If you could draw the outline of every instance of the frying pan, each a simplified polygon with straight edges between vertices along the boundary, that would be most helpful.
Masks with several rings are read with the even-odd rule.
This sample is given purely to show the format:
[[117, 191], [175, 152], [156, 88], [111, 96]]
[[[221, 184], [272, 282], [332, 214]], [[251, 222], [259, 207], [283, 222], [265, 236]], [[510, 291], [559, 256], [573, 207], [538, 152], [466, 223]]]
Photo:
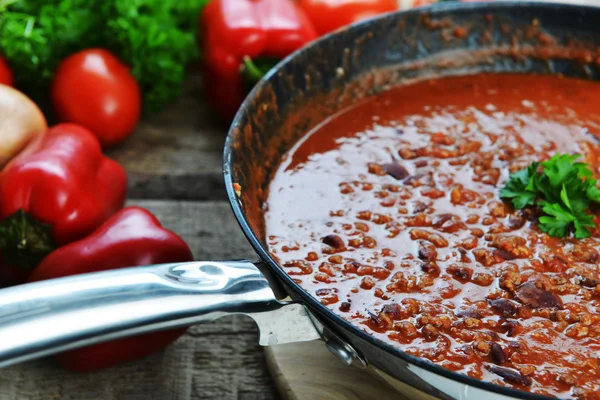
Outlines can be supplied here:
[[269, 180], [284, 153], [306, 132], [340, 109], [395, 85], [426, 77], [487, 72], [530, 72], [559, 74], [596, 80], [600, 67], [600, 9], [576, 5], [515, 2], [487, 4], [446, 4], [387, 15], [345, 29], [321, 39], [284, 60], [259, 83], [246, 100], [235, 118], [225, 145], [224, 174], [229, 200], [240, 226], [260, 258], [260, 262], [195, 262], [131, 268], [41, 282], [0, 290], [0, 367], [61, 351], [121, 337], [209, 321], [225, 315], [242, 314], [251, 316], [258, 324], [260, 344], [267, 345], [321, 339], [338, 358], [346, 364], [378, 371], [397, 384], [412, 387], [421, 393], [443, 399], [539, 399], [544, 397], [472, 379], [407, 354], [371, 336], [333, 313], [297, 285], [284, 271], [266, 248], [262, 208], [265, 203]]

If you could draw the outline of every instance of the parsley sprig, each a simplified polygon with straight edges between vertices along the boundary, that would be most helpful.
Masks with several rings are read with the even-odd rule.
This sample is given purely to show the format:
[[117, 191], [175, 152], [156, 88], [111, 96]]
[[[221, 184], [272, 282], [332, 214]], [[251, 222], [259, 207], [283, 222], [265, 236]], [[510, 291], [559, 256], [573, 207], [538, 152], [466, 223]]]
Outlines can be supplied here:
[[586, 163], [575, 162], [581, 155], [559, 154], [555, 155], [549, 160], [542, 163], [534, 162], [524, 169], [511, 174], [508, 183], [500, 192], [500, 197], [512, 200], [513, 206], [517, 209], [534, 206], [538, 206], [543, 214], [539, 219], [539, 229], [553, 237], [567, 237], [573, 230], [576, 239], [581, 239], [589, 237], [591, 233], [589, 228], [595, 228], [594, 217], [588, 213], [591, 203], [600, 203], [600, 190], [597, 186], [597, 180], [593, 178], [593, 172]]

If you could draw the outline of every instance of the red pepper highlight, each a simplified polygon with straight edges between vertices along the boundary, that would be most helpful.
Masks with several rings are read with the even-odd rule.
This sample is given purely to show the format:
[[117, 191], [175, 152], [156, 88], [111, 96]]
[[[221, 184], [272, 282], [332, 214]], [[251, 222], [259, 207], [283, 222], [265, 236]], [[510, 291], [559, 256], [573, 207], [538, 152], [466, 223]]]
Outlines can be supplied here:
[[9, 163], [0, 173], [0, 250], [6, 263], [17, 267], [34, 268], [44, 255], [54, 248], [85, 237], [116, 212], [124, 206], [127, 184], [126, 172], [118, 163], [104, 156], [97, 138], [88, 130], [80, 126], [66, 123], [54, 126], [37, 138]]
[[308, 16], [319, 34], [322, 35], [329, 33], [347, 25], [385, 13], [398, 10], [398, 5], [397, 0], [347, 0], [343, 1], [337, 0], [298, 0], [298, 3]]
[[[294, 1], [288, 0], [213, 0], [204, 8], [200, 21], [203, 50], [203, 67], [204, 81], [209, 101], [221, 118], [228, 120], [233, 117], [247, 94], [247, 88], [243, 69], [248, 60], [255, 61], [260, 58], [281, 59], [317, 38], [316, 31], [307, 17]], [[258, 77], [251, 74], [252, 85]]]
[[[176, 234], [164, 228], [151, 212], [139, 207], [127, 207], [118, 212], [87, 237], [60, 248], [48, 255], [33, 272], [29, 280], [37, 281], [99, 271], [154, 264], [193, 261], [193, 255], [187, 244]], [[68, 369], [76, 371], [91, 371], [105, 368], [141, 357], [160, 350], [178, 338], [186, 329], [177, 329], [136, 336], [69, 351], [55, 356], [58, 363]]]

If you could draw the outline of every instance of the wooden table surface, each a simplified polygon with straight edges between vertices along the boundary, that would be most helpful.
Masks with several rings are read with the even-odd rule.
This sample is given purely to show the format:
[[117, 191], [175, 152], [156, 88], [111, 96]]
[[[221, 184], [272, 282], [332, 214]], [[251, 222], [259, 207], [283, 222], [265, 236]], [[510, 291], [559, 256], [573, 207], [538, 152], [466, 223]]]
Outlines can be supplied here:
[[[226, 200], [222, 178], [222, 153], [227, 127], [214, 119], [203, 98], [201, 80], [196, 76], [190, 76], [181, 99], [158, 115], [144, 119], [132, 137], [118, 149], [113, 150], [108, 153], [124, 165], [129, 175], [129, 202], [148, 208], [167, 227], [182, 236], [190, 246], [197, 260], [256, 258], [237, 225]], [[48, 360], [34, 361], [4, 369], [0, 375], [0, 400], [151, 400], [196, 399], [241, 400], [278, 399], [277, 393], [267, 370], [263, 350], [257, 343], [257, 330], [253, 322], [245, 317], [228, 317], [209, 324], [194, 326], [181, 338], [163, 352], [122, 366], [91, 374], [75, 374], [64, 371]]]

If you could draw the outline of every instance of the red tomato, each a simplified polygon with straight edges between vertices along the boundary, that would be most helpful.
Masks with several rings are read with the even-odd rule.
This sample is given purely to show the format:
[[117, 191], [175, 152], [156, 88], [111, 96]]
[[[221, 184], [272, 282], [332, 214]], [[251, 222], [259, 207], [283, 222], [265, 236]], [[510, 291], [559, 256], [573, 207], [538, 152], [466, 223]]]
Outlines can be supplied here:
[[9, 86], [13, 86], [13, 75], [6, 61], [3, 57], [0, 57], [0, 84], [8, 85]]
[[131, 134], [138, 122], [141, 108], [141, 98], [139, 86], [127, 67], [108, 51], [101, 49], [88, 49], [69, 56], [59, 66], [55, 75], [51, 91], [52, 103], [61, 121], [76, 123], [90, 129], [105, 147], [113, 146], [123, 141]]

